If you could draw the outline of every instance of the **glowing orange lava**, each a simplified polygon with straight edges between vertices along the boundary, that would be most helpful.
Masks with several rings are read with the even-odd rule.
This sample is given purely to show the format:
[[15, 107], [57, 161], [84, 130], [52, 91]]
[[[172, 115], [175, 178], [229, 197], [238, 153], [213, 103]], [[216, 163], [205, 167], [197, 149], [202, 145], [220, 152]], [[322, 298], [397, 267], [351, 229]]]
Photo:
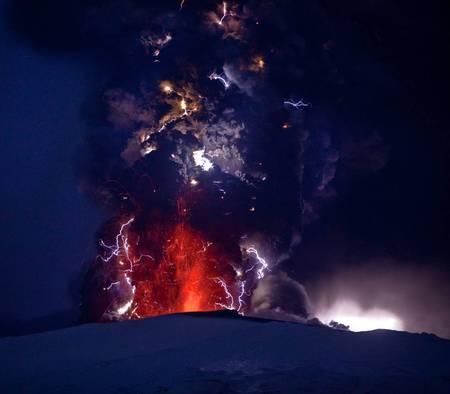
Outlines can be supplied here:
[[205, 241], [201, 234], [184, 221], [180, 221], [169, 230], [148, 231], [147, 235], [146, 244], [157, 245], [161, 240], [161, 235], [167, 234], [164, 240], [159, 254], [154, 260], [136, 267], [131, 277], [136, 289], [133, 304], [131, 318], [149, 317], [162, 314], [193, 311], [209, 311], [219, 309], [217, 302], [225, 302], [224, 290], [216, 279], [221, 278], [230, 284], [233, 273], [231, 266], [221, 258], [221, 254], [212, 243]]

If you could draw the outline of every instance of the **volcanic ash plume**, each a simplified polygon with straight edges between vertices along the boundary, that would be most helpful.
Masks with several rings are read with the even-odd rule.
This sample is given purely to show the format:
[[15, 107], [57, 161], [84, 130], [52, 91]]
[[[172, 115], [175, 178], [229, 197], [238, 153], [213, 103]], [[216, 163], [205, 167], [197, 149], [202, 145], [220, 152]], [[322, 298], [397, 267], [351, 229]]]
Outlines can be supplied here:
[[[278, 264], [290, 255], [290, 250], [301, 237], [303, 143], [307, 137], [303, 120], [310, 104], [302, 98], [300, 65], [291, 64], [288, 68], [282, 54], [291, 52], [298, 39], [290, 41], [276, 23], [264, 23], [268, 14], [278, 21], [282, 17], [276, 7], [268, 2], [253, 7], [249, 4], [180, 2], [179, 7], [130, 9], [130, 4], [115, 5], [117, 14], [129, 15], [122, 19], [126, 50], [117, 50], [122, 65], [102, 93], [108, 130], [97, 143], [96, 155], [92, 159], [89, 190], [114, 214], [98, 233], [98, 254], [88, 270], [83, 292], [83, 311], [85, 320], [134, 319], [174, 312], [232, 309], [245, 315], [280, 308], [286, 313], [307, 317], [309, 308], [308, 300], [303, 288], [278, 269]], [[298, 304], [293, 308], [284, 306], [284, 297], [298, 296]], [[288, 289], [286, 295], [275, 295], [281, 289]]]

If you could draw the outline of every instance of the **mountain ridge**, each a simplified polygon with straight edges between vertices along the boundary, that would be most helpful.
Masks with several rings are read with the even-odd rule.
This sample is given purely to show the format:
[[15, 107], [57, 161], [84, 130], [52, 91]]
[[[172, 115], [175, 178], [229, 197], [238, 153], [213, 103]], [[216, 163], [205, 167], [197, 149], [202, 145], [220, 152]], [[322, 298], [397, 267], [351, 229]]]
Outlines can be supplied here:
[[379, 330], [357, 333], [332, 329], [327, 327], [242, 317], [228, 312], [166, 315], [148, 319], [107, 324], [86, 324], [70, 328], [24, 336], [0, 339], [0, 361], [3, 366], [0, 388], [2, 392], [56, 392], [71, 393], [86, 392], [107, 393], [206, 392], [210, 393], [267, 392], [347, 392], [446, 393], [450, 387], [450, 341], [428, 334], [415, 334], [386, 330]]

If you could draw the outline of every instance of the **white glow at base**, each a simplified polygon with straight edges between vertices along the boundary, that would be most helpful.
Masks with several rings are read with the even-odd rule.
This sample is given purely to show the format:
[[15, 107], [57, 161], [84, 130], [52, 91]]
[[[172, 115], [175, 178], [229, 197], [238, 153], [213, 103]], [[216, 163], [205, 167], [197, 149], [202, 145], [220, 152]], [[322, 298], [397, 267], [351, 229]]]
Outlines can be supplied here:
[[403, 330], [403, 322], [396, 316], [392, 312], [377, 308], [375, 308], [364, 310], [355, 302], [348, 300], [339, 300], [327, 310], [322, 310], [317, 313], [318, 318], [325, 323], [328, 323], [332, 320], [348, 326], [351, 331], [368, 331], [376, 329], [382, 329]]
[[117, 313], [118, 315], [122, 315], [126, 313], [129, 309], [134, 301], [130, 300], [121, 307], [117, 309]]

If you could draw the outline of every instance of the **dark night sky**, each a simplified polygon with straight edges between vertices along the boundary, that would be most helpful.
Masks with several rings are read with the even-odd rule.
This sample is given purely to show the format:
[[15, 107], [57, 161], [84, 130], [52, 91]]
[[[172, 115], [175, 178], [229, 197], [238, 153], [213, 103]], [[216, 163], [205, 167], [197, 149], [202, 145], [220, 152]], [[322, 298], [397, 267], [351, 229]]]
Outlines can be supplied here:
[[[322, 237], [323, 228], [339, 228], [343, 236], [350, 241], [370, 246], [369, 253], [378, 252], [390, 254], [406, 260], [416, 259], [424, 263], [434, 259], [448, 260], [450, 256], [449, 229], [450, 218], [449, 199], [449, 117], [448, 113], [449, 61], [447, 54], [449, 32], [445, 23], [445, 10], [433, 2], [417, 7], [402, 8], [398, 6], [386, 7], [385, 3], [374, 1], [371, 5], [334, 10], [339, 20], [339, 37], [349, 45], [345, 49], [350, 52], [344, 61], [348, 79], [347, 104], [342, 110], [340, 122], [334, 125], [338, 129], [356, 130], [362, 128], [371, 129], [381, 134], [390, 149], [387, 166], [371, 176], [356, 176], [349, 181], [338, 173], [335, 182], [338, 197], [322, 213], [317, 236]], [[314, 237], [315, 231], [310, 230], [305, 233], [305, 237]]]
[[93, 235], [99, 223], [100, 213], [79, 191], [74, 166], [75, 158], [84, 134], [80, 107], [87, 93], [87, 64], [76, 57], [56, 57], [40, 53], [15, 36], [3, 21], [1, 25], [2, 91], [0, 100], [1, 158], [1, 236], [2, 272], [5, 279], [0, 291], [5, 304], [1, 321], [36, 318], [73, 308], [74, 301], [70, 288], [72, 282], [77, 280], [82, 263], [93, 251]]
[[[336, 62], [345, 80], [345, 100], [337, 104], [327, 125], [338, 140], [344, 134], [353, 135], [357, 145], [359, 129], [380, 135], [388, 152], [386, 166], [376, 171], [362, 171], [360, 167], [371, 166], [376, 159], [362, 153], [339, 163], [333, 185], [337, 195], [323, 204], [317, 220], [304, 228], [303, 241], [289, 264], [288, 272], [309, 287], [313, 294], [329, 284], [337, 272], [387, 265], [381, 280], [389, 282], [395, 273], [410, 271], [425, 272], [436, 278], [435, 287], [418, 283], [415, 296], [427, 301], [420, 311], [432, 308], [435, 301], [437, 313], [449, 322], [446, 287], [450, 284], [450, 127], [448, 109], [449, 104], [450, 78], [448, 11], [441, 2], [374, 1], [319, 1], [329, 23], [330, 38], [336, 46]], [[41, 13], [28, 9], [25, 1], [18, 1], [14, 16], [3, 11], [1, 28], [2, 88], [0, 93], [1, 167], [0, 179], [1, 265], [4, 280], [0, 290], [3, 307], [2, 323], [5, 327], [14, 326], [17, 320], [29, 320], [54, 315], [46, 324], [54, 327], [77, 319], [77, 295], [83, 263], [93, 254], [94, 235], [101, 221], [102, 213], [79, 189], [77, 177], [77, 156], [82, 148], [86, 121], [83, 110], [100, 72], [94, 66], [95, 48], [79, 49], [76, 2], [68, 2], [72, 18], [65, 24], [68, 13], [47, 0], [39, 3], [47, 5]], [[317, 97], [327, 95], [318, 86]], [[371, 297], [361, 290], [361, 298]], [[415, 309], [401, 302], [400, 307]]]

